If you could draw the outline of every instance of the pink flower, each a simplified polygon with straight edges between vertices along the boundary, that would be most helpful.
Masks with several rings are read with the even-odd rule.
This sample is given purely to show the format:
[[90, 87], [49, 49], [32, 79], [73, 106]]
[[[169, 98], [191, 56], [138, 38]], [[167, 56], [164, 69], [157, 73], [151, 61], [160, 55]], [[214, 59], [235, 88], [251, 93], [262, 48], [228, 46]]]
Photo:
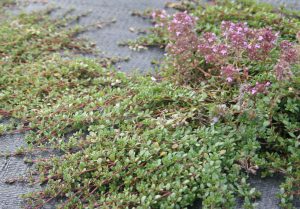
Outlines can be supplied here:
[[239, 76], [239, 69], [235, 68], [233, 67], [235, 66], [229, 65], [228, 65], [224, 67], [221, 67], [221, 74], [225, 79], [228, 83], [232, 83], [234, 80], [234, 78]]
[[167, 46], [167, 50], [169, 54], [173, 56], [175, 65], [178, 71], [185, 71], [190, 61], [192, 56], [197, 52], [199, 43], [199, 39], [197, 35], [194, 30], [194, 28], [196, 21], [193, 17], [189, 15], [185, 12], [181, 12], [173, 15], [171, 21], [167, 21], [167, 27], [169, 35], [170, 41]]
[[291, 64], [293, 64], [299, 61], [299, 52], [296, 48], [294, 44], [288, 41], [283, 41], [280, 43], [281, 53], [280, 58], [278, 63], [277, 64], [274, 68], [275, 74], [277, 80], [286, 80], [290, 79], [293, 75], [293, 74], [291, 70]]
[[151, 13], [153, 14], [151, 15], [154, 20], [156, 17], [156, 12], [155, 11]]
[[227, 45], [223, 44], [220, 44], [216, 46], [217, 50], [217, 53], [220, 55], [224, 56], [228, 54], [229, 48]]
[[155, 22], [156, 22], [155, 27], [155, 28], [164, 27], [166, 25], [167, 25], [168, 20], [169, 16], [166, 12], [165, 10], [159, 10], [152, 12], [152, 15], [151, 15]]
[[275, 72], [276, 79], [280, 81], [285, 80], [286, 80], [290, 79], [293, 75], [293, 74], [290, 68], [291, 67], [289, 63], [284, 60], [280, 60], [274, 68]]
[[210, 54], [211, 55], [206, 55], [205, 57], [205, 61], [208, 63], [214, 63], [216, 59], [216, 57], [214, 55]]
[[164, 10], [159, 10], [152, 12], [152, 15], [151, 15], [153, 19], [159, 18], [164, 19], [168, 17], [168, 15], [166, 11]]
[[210, 43], [212, 43], [216, 41], [217, 39], [216, 34], [212, 33], [207, 33], [209, 32], [203, 34], [203, 36], [204, 40], [205, 39]]
[[233, 78], [232, 77], [228, 77], [227, 76], [226, 81], [229, 83], [233, 82]]
[[215, 124], [219, 121], [219, 117], [213, 117], [212, 120], [211, 125], [214, 125]]
[[227, 50], [224, 49], [220, 51], [222, 55], [226, 55], [227, 54]]
[[293, 44], [290, 42], [285, 40], [281, 42], [280, 45], [281, 50], [288, 50], [293, 47]]
[[290, 43], [292, 42], [286, 41], [282, 41], [280, 44], [281, 52], [282, 50], [281, 59], [282, 59], [290, 63], [294, 63], [298, 60], [299, 56], [298, 52], [294, 45], [294, 44]]
[[272, 84], [269, 81], [267, 82], [256, 82], [255, 86], [249, 87], [248, 91], [253, 95], [257, 95], [259, 93], [265, 93], [263, 94], [267, 93], [267, 87], [268, 87]]
[[223, 21], [221, 27], [223, 34], [224, 37], [231, 43], [237, 47], [241, 47], [245, 46], [245, 42], [247, 42], [247, 36], [249, 29], [246, 23], [234, 23], [226, 21]]
[[254, 89], [251, 89], [251, 94], [253, 95], [257, 93], [257, 92], [256, 88], [252, 88]]

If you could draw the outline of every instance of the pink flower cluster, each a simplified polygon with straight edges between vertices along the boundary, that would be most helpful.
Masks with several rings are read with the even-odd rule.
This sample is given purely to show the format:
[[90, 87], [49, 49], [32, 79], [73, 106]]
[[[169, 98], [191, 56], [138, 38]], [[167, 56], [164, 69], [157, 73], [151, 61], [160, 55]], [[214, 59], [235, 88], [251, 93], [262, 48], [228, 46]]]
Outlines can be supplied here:
[[248, 34], [250, 34], [250, 29], [248, 28], [247, 23], [235, 23], [227, 21], [223, 21], [221, 25], [222, 34], [225, 39], [232, 45], [233, 45], [236, 47], [244, 48], [248, 46]]
[[[221, 26], [222, 36], [218, 38], [215, 33], [204, 33], [203, 35], [199, 40], [198, 49], [198, 53], [205, 58], [206, 63], [212, 64], [220, 67], [220, 73], [229, 84], [241, 77], [241, 70], [234, 67], [231, 63], [236, 63], [237, 66], [241, 64], [240, 61], [245, 59], [254, 60], [263, 60], [267, 58], [272, 49], [276, 46], [276, 42], [278, 34], [274, 34], [270, 29], [260, 29], [258, 30], [249, 28], [247, 23], [235, 23], [224, 21]], [[244, 69], [244, 77], [247, 77], [248, 73], [248, 70]]]
[[282, 52], [281, 57], [282, 60], [284, 60], [289, 63], [295, 63], [298, 59], [299, 58], [297, 49], [295, 47], [291, 42], [285, 40], [280, 43], [280, 47]]
[[216, 34], [212, 33], [204, 33], [202, 37], [203, 38], [200, 38], [198, 46], [198, 52], [204, 57], [206, 62], [212, 64], [219, 64], [224, 63], [224, 58], [225, 58], [229, 55], [229, 51], [230, 49], [228, 45], [221, 43], [219, 43], [217, 38]]
[[264, 28], [262, 29], [252, 29], [248, 27], [247, 23], [234, 23], [226, 21], [223, 21], [221, 27], [223, 36], [229, 45], [243, 51], [247, 52], [250, 59], [255, 60], [264, 60], [268, 56], [270, 52], [275, 46], [279, 34], [274, 34], [271, 29]]
[[153, 19], [158, 19], [156, 18], [163, 19], [170, 17], [169, 16], [165, 10], [155, 10], [157, 11], [153, 11], [151, 16], [152, 16]]
[[[172, 59], [172, 65], [177, 69], [179, 74], [191, 76], [194, 74], [188, 72], [199, 72], [205, 77], [211, 73], [220, 76], [229, 83], [239, 82], [249, 78], [249, 72], [245, 65], [250, 62], [265, 61], [269, 58], [273, 49], [277, 47], [278, 33], [273, 32], [270, 28], [255, 29], [251, 28], [245, 23], [240, 22], [236, 23], [228, 21], [223, 21], [221, 25], [221, 35], [209, 32], [204, 33], [199, 37], [195, 31], [196, 19], [186, 12], [181, 12], [174, 14], [171, 18], [164, 10], [155, 12], [151, 15], [157, 22], [156, 27], [161, 27], [160, 31], [164, 31], [164, 35], [168, 35], [170, 41], [167, 46], [167, 50]], [[275, 68], [276, 76], [279, 81], [292, 76], [290, 65], [299, 59], [299, 50], [294, 47], [293, 44], [287, 41], [283, 41], [280, 45], [281, 49], [281, 53], [279, 61]], [[262, 93], [269, 83], [257, 83], [251, 90], [252, 94]], [[204, 58], [205, 62], [203, 65], [201, 58]]]
[[186, 13], [188, 12], [181, 12], [173, 15], [173, 18], [169, 25], [168, 29], [171, 35], [177, 37], [181, 36], [185, 36], [188, 33], [194, 28], [196, 20], [191, 16]]
[[234, 66], [233, 65], [229, 65], [227, 66], [222, 66], [221, 69], [221, 75], [225, 78], [228, 83], [232, 83], [235, 79], [236, 78], [238, 78], [240, 73], [240, 69], [234, 68]]
[[222, 36], [218, 37], [213, 33], [204, 33], [199, 39], [198, 49], [198, 53], [205, 58], [206, 63], [214, 65], [220, 67], [221, 71], [220, 72], [226, 81], [230, 83], [238, 78], [240, 70], [235, 69], [232, 64], [233, 63], [238, 66], [242, 66], [241, 61], [246, 59], [253, 61], [261, 60], [265, 60], [269, 56], [272, 49], [276, 47], [276, 43], [278, 34], [274, 33], [269, 29], [252, 29], [248, 27], [247, 23], [236, 23], [225, 21], [223, 21], [221, 27]]
[[156, 22], [155, 26], [156, 28], [161, 27], [163, 27], [167, 25], [169, 17], [170, 17], [165, 10], [157, 10], [153, 12], [152, 13], [152, 17], [155, 21]]
[[275, 48], [278, 36], [277, 32], [275, 35], [271, 30], [272, 29], [259, 29], [257, 30], [251, 30], [251, 33], [250, 38], [248, 42], [247, 49], [250, 59], [255, 60], [265, 60], [269, 55], [272, 49]]
[[296, 47], [295, 45], [288, 41], [282, 41], [280, 45], [281, 51], [281, 55], [279, 61], [275, 67], [274, 69], [277, 80], [286, 80], [292, 77], [293, 74], [291, 70], [291, 64], [293, 64], [299, 61], [299, 52]]
[[168, 30], [170, 37], [171, 41], [167, 47], [168, 50], [171, 54], [176, 55], [183, 55], [184, 58], [185, 53], [192, 55], [197, 48], [198, 39], [197, 35], [194, 31], [194, 27], [196, 22], [195, 18], [189, 15], [185, 12], [179, 12], [181, 13], [174, 14], [173, 17], [168, 26]]
[[256, 82], [256, 85], [249, 88], [248, 91], [251, 93], [249, 94], [256, 95], [260, 93], [267, 93], [267, 87], [268, 87], [272, 84], [269, 82]]

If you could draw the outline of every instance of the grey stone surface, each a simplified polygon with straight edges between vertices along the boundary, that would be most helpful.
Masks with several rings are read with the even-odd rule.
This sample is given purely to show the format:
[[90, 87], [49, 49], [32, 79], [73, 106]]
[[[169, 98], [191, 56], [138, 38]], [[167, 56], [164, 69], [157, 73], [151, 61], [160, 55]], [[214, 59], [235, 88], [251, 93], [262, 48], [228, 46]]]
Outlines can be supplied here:
[[[256, 201], [255, 203], [257, 204], [256, 209], [277, 209], [281, 208], [278, 205], [279, 201], [276, 197], [279, 191], [279, 186], [283, 179], [281, 179], [283, 178], [278, 176], [270, 178], [261, 179], [260, 177], [256, 176], [251, 176], [249, 181], [251, 185], [261, 192], [261, 198]], [[201, 209], [201, 202], [199, 199], [190, 209]], [[243, 207], [243, 201], [240, 199], [238, 199], [236, 209], [242, 209]]]
[[[83, 25], [89, 25], [94, 24], [100, 21], [108, 21], [115, 18], [116, 23], [98, 30], [88, 31], [81, 36], [87, 38], [96, 43], [98, 49], [104, 52], [109, 56], [113, 56], [130, 57], [130, 61], [126, 63], [119, 63], [121, 71], [129, 72], [137, 69], [142, 72], [150, 72], [154, 70], [150, 63], [154, 59], [159, 59], [163, 56], [163, 51], [159, 49], [151, 49], [147, 51], [139, 52], [134, 52], [125, 47], [119, 47], [117, 43], [131, 39], [135, 39], [138, 35], [130, 31], [129, 28], [140, 29], [146, 29], [150, 24], [150, 22], [137, 17], [133, 17], [130, 15], [132, 11], [140, 10], [142, 11], [149, 8], [162, 8], [168, 0], [48, 0], [49, 4], [37, 3], [31, 3], [23, 9], [30, 11], [44, 8], [50, 4], [59, 5], [62, 9], [58, 11], [65, 11], [73, 7], [76, 14], [91, 12], [90, 15], [79, 20], [78, 24]], [[21, 195], [39, 188], [33, 188], [28, 185], [19, 183], [10, 185], [3, 182], [6, 180], [14, 177], [25, 176], [30, 168], [23, 162], [23, 159], [15, 157], [4, 158], [0, 158], [0, 209], [19, 209], [22, 205]], [[263, 179], [256, 177], [252, 177], [250, 181], [252, 185], [262, 192], [262, 198], [257, 201], [258, 205], [257, 209], [278, 209], [276, 194], [279, 190], [279, 185], [282, 179], [278, 177]], [[0, 153], [10, 152], [14, 151], [19, 147], [25, 145], [23, 135], [17, 134], [0, 137]], [[300, 9], [300, 0], [294, 0], [282, 1], [274, 0], [262, 0], [276, 5], [284, 3], [296, 9]], [[201, 208], [201, 203], [196, 202], [192, 208]], [[28, 0], [32, 2], [45, 2], [36, 0]], [[294, 205], [300, 208], [299, 202]], [[49, 208], [55, 208], [50, 206]]]
[[0, 149], [1, 153], [12, 152], [16, 151], [19, 148], [23, 146], [26, 146], [26, 143], [24, 141], [24, 136], [21, 134], [16, 134], [12, 135], [5, 135], [0, 138]]
[[[26, 177], [28, 173], [30, 168], [25, 164], [23, 158], [15, 157], [0, 157], [0, 209], [17, 209], [22, 207], [23, 202], [20, 196], [33, 191], [38, 188], [34, 188], [24, 183], [7, 184], [6, 181], [22, 177]], [[12, 153], [22, 146], [25, 146], [24, 136], [20, 134], [10, 134], [12, 135], [0, 136], [0, 154]]]
[[276, 176], [272, 178], [268, 178], [262, 179], [257, 176], [252, 176], [250, 180], [250, 182], [256, 189], [262, 193], [261, 198], [255, 202], [258, 204], [257, 209], [264, 209], [266, 208], [279, 209], [278, 202], [279, 204], [279, 199], [275, 196], [280, 192], [279, 189], [280, 183], [282, 182], [283, 178], [279, 176]]
[[[80, 19], [77, 23], [81, 25], [90, 25], [105, 21], [117, 20], [114, 24], [83, 33], [82, 37], [90, 39], [96, 44], [97, 48], [108, 56], [129, 57], [130, 61], [119, 63], [120, 70], [127, 72], [132, 71], [148, 72], [153, 71], [154, 67], [151, 65], [151, 61], [159, 59], [163, 56], [163, 51], [157, 48], [153, 48], [139, 52], [133, 51], [126, 47], [120, 47], [119, 43], [129, 40], [134, 40], [139, 36], [136, 31], [147, 29], [151, 24], [149, 20], [145, 20], [141, 18], [131, 16], [132, 11], [143, 11], [147, 9], [163, 8], [166, 2], [171, 0], [89, 0], [48, 0], [48, 6], [53, 5], [61, 7], [61, 11], [66, 11], [71, 8], [75, 8], [76, 14], [82, 14], [90, 12], [90, 14]], [[46, 5], [42, 3], [32, 3], [24, 9], [28, 11], [39, 9], [45, 7]], [[131, 32], [130, 28], [135, 30], [135, 32]]]
[[260, 1], [272, 4], [276, 6], [283, 6], [297, 10], [299, 10], [300, 8], [300, 1], [298, 0], [260, 0]]

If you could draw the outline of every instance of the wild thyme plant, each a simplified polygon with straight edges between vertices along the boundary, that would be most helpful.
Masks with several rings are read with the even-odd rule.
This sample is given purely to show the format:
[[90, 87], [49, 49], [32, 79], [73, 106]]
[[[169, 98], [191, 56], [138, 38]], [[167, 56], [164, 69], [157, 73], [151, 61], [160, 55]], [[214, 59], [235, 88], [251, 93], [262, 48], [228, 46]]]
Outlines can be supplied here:
[[[183, 82], [193, 82], [193, 79], [199, 80], [214, 75], [221, 75], [228, 83], [241, 82], [258, 73], [254, 70], [257, 65], [263, 65], [266, 69], [270, 68], [270, 62], [274, 61], [277, 54], [276, 47], [280, 48], [279, 63], [274, 67], [278, 78], [284, 75], [291, 74], [290, 66], [299, 60], [299, 47], [286, 40], [277, 45], [278, 34], [267, 28], [259, 29], [253, 29], [248, 27], [247, 23], [236, 23], [223, 21], [221, 25], [221, 35], [219, 36], [211, 32], [205, 32], [202, 36], [198, 37], [194, 30], [196, 19], [186, 13], [177, 13], [171, 19], [169, 24], [159, 24], [167, 30], [170, 37], [170, 41], [166, 48], [169, 56], [168, 59], [169, 64], [178, 75]], [[260, 75], [264, 71], [259, 71]]]
[[[257, 139], [261, 144], [260, 163], [256, 163], [264, 174], [272, 174], [278, 172], [286, 174], [286, 182], [282, 186], [283, 195], [281, 201], [283, 207], [291, 207], [290, 200], [294, 195], [299, 196], [299, 160], [294, 161], [295, 168], [286, 166], [291, 159], [295, 160], [294, 156], [299, 156], [299, 127], [299, 119], [294, 118], [291, 114], [299, 118], [299, 40], [300, 22], [297, 16], [291, 17], [287, 11], [280, 13], [274, 8], [267, 5], [259, 4], [252, 1], [236, 1], [232, 3], [228, 1], [219, 1], [213, 5], [209, 5], [203, 9], [201, 6], [197, 7], [187, 8], [190, 12], [180, 12], [172, 16], [163, 11], [156, 11], [151, 15], [156, 24], [152, 34], [145, 39], [140, 40], [150, 44], [153, 40], [166, 46], [167, 53], [162, 74], [179, 84], [190, 85], [196, 88], [200, 86], [207, 85], [215, 91], [220, 91], [218, 104], [213, 105], [211, 114], [215, 115], [212, 119], [213, 123], [226, 122], [228, 117], [236, 123], [248, 123], [247, 120], [262, 120], [262, 133], [255, 132]], [[275, 23], [279, 22], [292, 26], [288, 32]], [[278, 168], [266, 168], [261, 162], [265, 163], [269, 161], [268, 165], [279, 166]], [[290, 113], [285, 112], [288, 100], [292, 108]], [[285, 144], [281, 140], [291, 141], [292, 145]], [[289, 160], [285, 159], [279, 160], [283, 153]], [[270, 18], [265, 21], [261, 19], [264, 15]], [[282, 152], [278, 147], [285, 150], [289, 147], [290, 151]], [[158, 39], [151, 39], [154, 35]], [[293, 191], [286, 192], [287, 188]]]
[[[299, 134], [300, 118], [299, 46], [294, 33], [299, 24], [296, 20], [281, 16], [266, 7], [236, 5], [228, 2], [205, 8], [191, 9], [193, 15], [184, 12], [169, 16], [164, 12], [154, 13], [158, 25], [154, 31], [163, 36], [156, 39], [168, 47], [166, 65], [162, 68], [167, 76], [128, 76], [113, 69], [107, 62], [86, 58], [65, 59], [59, 54], [63, 50], [89, 51], [90, 47], [74, 37], [76, 30], [65, 30], [61, 21], [52, 21], [40, 14], [23, 15], [12, 20], [2, 21], [0, 27], [0, 112], [1, 116], [20, 119], [22, 123], [18, 127], [0, 128], [5, 131], [26, 131], [26, 137], [29, 147], [12, 154], [25, 154], [28, 162], [35, 163], [39, 176], [33, 176], [33, 183], [45, 186], [43, 190], [26, 196], [30, 208], [40, 208], [54, 200], [57, 208], [184, 208], [193, 204], [196, 199], [201, 199], [203, 208], [235, 208], [236, 197], [244, 198], [244, 208], [252, 208], [259, 193], [246, 182], [250, 174], [271, 175], [275, 173], [283, 173], [286, 179], [281, 188], [281, 207], [292, 208], [292, 200], [299, 195], [300, 169]], [[30, 154], [37, 151], [55, 151], [58, 155], [30, 160]], [[251, 22], [245, 25], [247, 14], [252, 14], [258, 19], [270, 16], [272, 21], [265, 23]], [[209, 14], [220, 18], [220, 26], [209, 24]], [[245, 18], [239, 21], [238, 14]], [[291, 27], [280, 27], [282, 23]], [[228, 20], [230, 16], [237, 19]]]

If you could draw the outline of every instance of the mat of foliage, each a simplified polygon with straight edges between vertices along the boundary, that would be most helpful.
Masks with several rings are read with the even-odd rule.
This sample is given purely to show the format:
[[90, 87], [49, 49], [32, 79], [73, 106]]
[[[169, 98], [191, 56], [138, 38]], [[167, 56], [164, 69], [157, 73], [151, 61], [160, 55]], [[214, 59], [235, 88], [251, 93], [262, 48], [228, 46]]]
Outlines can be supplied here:
[[[20, 149], [19, 153], [6, 153], [20, 155], [41, 150], [54, 150], [59, 151], [57, 156], [32, 160], [40, 174], [34, 182], [45, 186], [43, 190], [26, 196], [30, 208], [39, 208], [55, 199], [59, 208], [183, 208], [192, 204], [197, 199], [202, 199], [203, 208], [234, 208], [237, 197], [244, 198], [244, 208], [252, 208], [259, 193], [247, 183], [248, 176], [259, 171], [263, 176], [278, 173], [284, 174], [286, 181], [282, 184], [280, 198], [282, 208], [292, 208], [293, 198], [299, 197], [300, 171], [299, 131], [300, 115], [298, 46], [296, 35], [299, 29], [299, 20], [291, 13], [275, 11], [268, 6], [239, 4], [227, 2], [206, 7], [191, 5], [180, 5], [193, 14], [181, 13], [169, 16], [162, 11], [155, 12], [154, 17], [158, 25], [150, 37], [143, 39], [143, 43], [149, 45], [156, 43], [164, 46], [168, 44], [166, 59], [159, 76], [129, 76], [115, 70], [105, 61], [88, 58], [66, 58], [61, 55], [62, 51], [89, 51], [88, 45], [74, 37], [79, 29], [65, 29], [62, 21], [49, 20], [45, 14], [32, 14], [2, 21], [0, 27], [0, 117], [11, 117], [13, 125], [0, 125], [0, 134], [17, 131], [27, 131], [28, 148]], [[222, 32], [239, 35], [252, 44], [264, 43], [249, 52], [242, 47], [234, 46], [231, 39], [221, 36]], [[208, 47], [223, 44], [223, 59], [206, 59], [208, 55], [220, 55]], [[21, 119], [23, 125], [16, 125], [12, 118]], [[184, 53], [177, 52], [181, 45]], [[248, 21], [248, 25], [238, 21]], [[221, 20], [232, 21], [227, 24]], [[201, 45], [209, 42], [211, 46]], [[202, 52], [204, 46], [208, 48]]]

